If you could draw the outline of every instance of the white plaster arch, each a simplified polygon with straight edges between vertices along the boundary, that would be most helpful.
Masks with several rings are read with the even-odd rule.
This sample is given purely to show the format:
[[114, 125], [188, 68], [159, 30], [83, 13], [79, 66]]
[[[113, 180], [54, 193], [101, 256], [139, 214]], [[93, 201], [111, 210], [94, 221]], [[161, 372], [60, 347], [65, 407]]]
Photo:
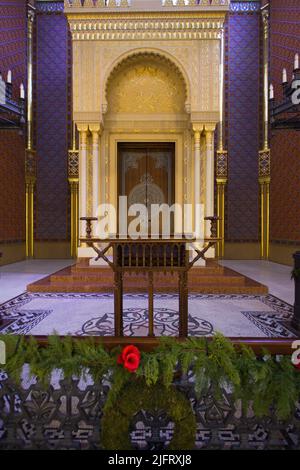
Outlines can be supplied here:
[[191, 101], [191, 87], [188, 75], [183, 65], [176, 57], [164, 50], [157, 48], [149, 48], [137, 48], [127, 51], [119, 56], [110, 64], [105, 72], [102, 91], [102, 112], [104, 115], [107, 111], [108, 106], [107, 97], [107, 93], [110, 81], [120, 67], [132, 58], [145, 57], [156, 57], [162, 59], [165, 63], [169, 63], [177, 72], [182, 79], [185, 89], [186, 100], [185, 103], [185, 109], [187, 113], [190, 113]]

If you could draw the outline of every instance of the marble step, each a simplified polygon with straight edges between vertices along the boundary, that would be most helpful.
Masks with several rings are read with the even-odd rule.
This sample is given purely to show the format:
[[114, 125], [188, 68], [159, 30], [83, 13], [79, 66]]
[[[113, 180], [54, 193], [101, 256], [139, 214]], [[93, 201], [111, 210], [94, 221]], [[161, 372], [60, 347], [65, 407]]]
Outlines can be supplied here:
[[[75, 292], [98, 293], [113, 293], [113, 285], [108, 286], [96, 284], [82, 284], [82, 282], [76, 282], [65, 284], [60, 283], [58, 284], [47, 282], [43, 283], [39, 281], [27, 287], [28, 292]], [[268, 288], [265, 286], [257, 284], [249, 285], [212, 285], [191, 286], [189, 289], [189, 294], [236, 294], [259, 295], [264, 295], [268, 293]], [[142, 286], [124, 286], [124, 293], [145, 293], [146, 289]], [[156, 293], [173, 293], [178, 291], [171, 286], [158, 286], [155, 290]]]
[[[76, 274], [77, 273], [86, 273], [103, 274], [106, 272], [112, 271], [110, 267], [103, 267], [81, 266], [72, 266], [71, 269], [72, 273]], [[209, 267], [208, 268], [202, 267], [196, 268], [198, 267], [193, 267], [190, 272], [194, 272], [192, 273], [197, 276], [216, 275], [221, 275], [225, 272], [225, 268], [221, 267], [217, 268]]]
[[[113, 292], [113, 274], [110, 269], [105, 271], [105, 276], [101, 277], [98, 273], [79, 273], [75, 274], [70, 268], [66, 268], [58, 272], [41, 280], [29, 285], [26, 289], [30, 292], [88, 292], [92, 293], [103, 292]], [[220, 294], [238, 294], [263, 295], [268, 293], [268, 288], [227, 268], [225, 268], [223, 276], [203, 276], [205, 275], [194, 276], [193, 271], [189, 278], [189, 293], [195, 293]], [[162, 293], [178, 292], [178, 284], [177, 275], [171, 276], [172, 275], [163, 276], [160, 274], [154, 283], [155, 292]], [[147, 278], [134, 275], [126, 277], [124, 283], [124, 292], [147, 292]], [[79, 278], [75, 277], [79, 274]]]
[[[51, 282], [55, 283], [74, 282], [90, 283], [95, 284], [109, 285], [113, 282], [114, 276], [113, 272], [110, 270], [109, 272], [95, 273], [85, 272], [87, 273], [77, 272], [68, 273], [64, 272], [55, 274], [51, 276]], [[216, 284], [214, 285], [223, 284], [245, 285], [245, 277], [238, 275], [232, 275], [228, 273], [221, 275], [208, 275], [191, 272], [189, 275], [189, 285]], [[163, 275], [164, 274], [154, 275], [154, 283], [165, 286], [172, 285], [177, 286], [178, 282], [178, 276], [175, 272], [174, 275], [169, 274]], [[147, 286], [147, 276], [143, 276], [134, 274], [130, 275], [126, 273], [124, 280], [125, 285], [133, 286], [137, 283]]]

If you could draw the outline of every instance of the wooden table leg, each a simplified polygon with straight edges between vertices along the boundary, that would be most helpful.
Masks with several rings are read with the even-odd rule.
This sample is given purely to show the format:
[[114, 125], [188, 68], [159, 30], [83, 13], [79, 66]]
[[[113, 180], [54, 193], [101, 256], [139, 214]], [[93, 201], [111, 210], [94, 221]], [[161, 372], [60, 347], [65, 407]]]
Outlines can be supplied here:
[[114, 300], [115, 322], [115, 336], [118, 337], [122, 337], [123, 335], [123, 273], [118, 271], [115, 271], [114, 276]]
[[150, 271], [148, 274], [148, 309], [149, 323], [149, 327], [148, 336], [150, 337], [154, 337], [154, 297], [153, 276], [153, 272]]
[[179, 272], [179, 337], [187, 338], [188, 334], [188, 276], [187, 271]]

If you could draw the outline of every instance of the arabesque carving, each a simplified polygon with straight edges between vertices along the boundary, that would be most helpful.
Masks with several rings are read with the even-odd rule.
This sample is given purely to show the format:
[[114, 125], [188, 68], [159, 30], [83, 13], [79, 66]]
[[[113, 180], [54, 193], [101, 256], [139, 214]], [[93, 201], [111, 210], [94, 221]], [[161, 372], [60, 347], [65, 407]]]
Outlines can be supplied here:
[[170, 61], [166, 58], [157, 54], [151, 53], [140, 53], [129, 57], [120, 63], [114, 68], [107, 81], [106, 89], [108, 108], [108, 112], [117, 113], [138, 113], [142, 114], [163, 113], [184, 113], [186, 100], [187, 90], [186, 84], [182, 75], [178, 68]]

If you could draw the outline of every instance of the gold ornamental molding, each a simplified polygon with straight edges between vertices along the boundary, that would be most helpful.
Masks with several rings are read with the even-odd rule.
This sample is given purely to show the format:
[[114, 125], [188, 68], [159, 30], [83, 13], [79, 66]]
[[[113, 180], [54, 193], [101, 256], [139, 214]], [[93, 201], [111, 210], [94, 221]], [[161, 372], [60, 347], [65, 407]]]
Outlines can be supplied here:
[[267, 148], [259, 152], [259, 174], [260, 194], [261, 226], [261, 242], [260, 246], [262, 259], [269, 259], [270, 231], [270, 193], [271, 171], [271, 154], [270, 149]]
[[259, 181], [261, 184], [267, 182], [265, 183], [270, 183], [271, 171], [271, 156], [270, 149], [266, 149], [259, 152]]
[[149, 21], [149, 18], [130, 21], [104, 18], [102, 19], [91, 19], [90, 17], [86, 19], [69, 19], [70, 28], [73, 40], [81, 41], [82, 40], [100, 41], [141, 40], [196, 40], [200, 39], [213, 40], [220, 39], [220, 31], [223, 26], [223, 21], [214, 21], [211, 19], [194, 19], [183, 21], [182, 18], [177, 21], [171, 21], [161, 18], [156, 21]]
[[68, 153], [68, 178], [71, 179], [78, 179], [79, 177], [79, 150], [70, 149]]
[[224, 150], [220, 150], [222, 151], [217, 151], [216, 172], [217, 183], [218, 182], [222, 183], [226, 183], [228, 178], [228, 152]]
[[217, 246], [217, 254], [219, 258], [224, 258], [225, 252], [225, 188], [228, 181], [228, 152], [223, 149], [217, 151], [216, 158], [216, 172], [217, 194], [217, 216], [220, 218], [217, 222], [217, 236], [222, 240]]
[[150, 0], [146, 2], [139, 0], [131, 0], [130, 5], [127, 5], [127, 0], [116, 1], [86, 0], [81, 4], [81, 0], [65, 0], [64, 9], [68, 19], [73, 40], [178, 40], [219, 39], [225, 18], [225, 14], [229, 9], [229, 0], [202, 0], [196, 6], [194, 0], [187, 4], [183, 1], [173, 2], [161, 2], [161, 0]]
[[71, 201], [70, 220], [71, 235], [70, 244], [70, 253], [71, 257], [76, 258], [77, 254], [79, 231], [78, 225], [79, 215], [79, 150], [74, 148], [69, 150], [68, 155], [68, 180], [70, 187], [70, 203]]

